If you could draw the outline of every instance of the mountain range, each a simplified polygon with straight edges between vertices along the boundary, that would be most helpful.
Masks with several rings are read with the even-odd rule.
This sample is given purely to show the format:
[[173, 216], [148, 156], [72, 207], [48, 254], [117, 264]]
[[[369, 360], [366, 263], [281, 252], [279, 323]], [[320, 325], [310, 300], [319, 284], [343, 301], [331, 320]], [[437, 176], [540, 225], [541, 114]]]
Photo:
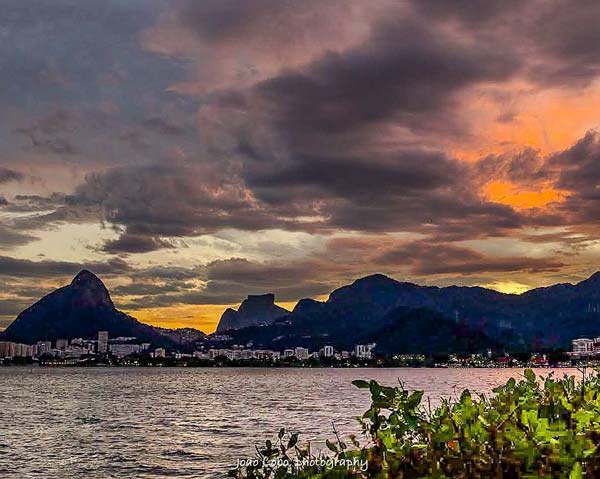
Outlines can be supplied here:
[[[480, 287], [447, 287], [421, 286], [407, 282], [400, 282], [380, 274], [365, 277], [332, 292], [327, 301], [321, 302], [310, 299], [300, 300], [292, 312], [273, 321], [269, 326], [239, 329], [228, 333], [238, 342], [248, 340], [262, 346], [304, 344], [317, 346], [326, 343], [347, 346], [362, 341], [372, 340], [397, 351], [405, 351], [417, 348], [424, 352], [434, 349], [429, 337], [445, 329], [448, 337], [448, 348], [459, 347], [454, 343], [471, 344], [471, 349], [482, 349], [491, 345], [502, 346], [512, 350], [527, 350], [545, 348], [568, 348], [571, 338], [600, 336], [600, 273], [596, 273], [586, 280], [576, 284], [565, 283], [532, 290], [520, 295], [503, 293]], [[403, 328], [407, 332], [421, 330], [424, 335], [410, 339], [413, 335], [397, 333]], [[390, 345], [391, 337], [397, 338], [394, 346]]]
[[[280, 349], [301, 345], [316, 348], [329, 343], [339, 348], [348, 348], [357, 343], [375, 342], [379, 352], [394, 353], [473, 352], [489, 349], [532, 350], [544, 348], [567, 348], [574, 337], [600, 337], [600, 273], [596, 273], [586, 280], [576, 284], [565, 283], [532, 290], [520, 295], [508, 294], [480, 287], [437, 287], [397, 281], [381, 274], [368, 276], [333, 291], [325, 302], [308, 299], [301, 299], [292, 311], [276, 306], [274, 294], [251, 295], [235, 310], [230, 308], [224, 312], [213, 338], [227, 338], [231, 344], [251, 344], [255, 347]], [[190, 328], [174, 330], [147, 325], [116, 309], [104, 284], [91, 272], [83, 270], [69, 284], [49, 294], [20, 314], [0, 337], [29, 344], [39, 340], [77, 337], [92, 338], [101, 330], [108, 330], [110, 336], [134, 336], [143, 342], [170, 346], [201, 341], [208, 338], [203, 332]]]

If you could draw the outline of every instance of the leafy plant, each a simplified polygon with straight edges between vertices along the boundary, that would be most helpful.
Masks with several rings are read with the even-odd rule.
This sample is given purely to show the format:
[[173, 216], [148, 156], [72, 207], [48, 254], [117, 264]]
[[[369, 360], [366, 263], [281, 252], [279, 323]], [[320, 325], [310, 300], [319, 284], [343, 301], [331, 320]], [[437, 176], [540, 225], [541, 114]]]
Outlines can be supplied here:
[[410, 392], [401, 385], [394, 387], [383, 386], [374, 381], [353, 381], [354, 386], [370, 391], [372, 405], [359, 419], [366, 441], [362, 446], [355, 437], [350, 437], [351, 448], [336, 435], [335, 440], [326, 442], [329, 453], [312, 454], [309, 444], [299, 447], [296, 435], [287, 436], [281, 429], [276, 445], [268, 440], [265, 448], [258, 448], [254, 465], [240, 466], [228, 474], [239, 479], [276, 479], [313, 478], [484, 479], [556, 478], [575, 479], [600, 477], [600, 376], [598, 372], [578, 382], [572, 375], [557, 379], [552, 375], [538, 378], [532, 370], [525, 370], [523, 378], [518, 381], [512, 377], [506, 384], [496, 388], [491, 396], [474, 396], [466, 389], [457, 400], [443, 399], [439, 407], [432, 409], [423, 405], [423, 391]]

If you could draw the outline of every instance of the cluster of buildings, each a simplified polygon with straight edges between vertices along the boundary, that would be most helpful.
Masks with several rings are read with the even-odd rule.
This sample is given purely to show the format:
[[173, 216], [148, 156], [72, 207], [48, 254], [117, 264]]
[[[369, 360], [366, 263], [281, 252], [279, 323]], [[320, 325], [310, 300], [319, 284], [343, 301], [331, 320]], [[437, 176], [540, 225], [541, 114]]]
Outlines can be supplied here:
[[265, 360], [296, 359], [304, 361], [313, 358], [329, 358], [339, 360], [352, 358], [365, 359], [371, 359], [373, 354], [375, 343], [370, 344], [362, 344], [356, 345], [353, 351], [335, 351], [334, 347], [330, 345], [326, 345], [318, 351], [311, 352], [308, 348], [300, 347], [285, 349], [283, 352], [271, 350], [257, 350], [236, 346], [229, 349], [209, 349], [207, 353], [199, 352], [194, 353], [194, 356], [200, 359], [215, 359], [219, 357], [225, 357], [230, 360], [248, 360], [252, 359]]
[[51, 342], [47, 341], [41, 341], [34, 345], [30, 345], [5, 341], [0, 341], [0, 358], [30, 357], [38, 357], [49, 352], [52, 349]]
[[[53, 342], [49, 341], [39, 341], [35, 344], [30, 345], [6, 341], [0, 341], [0, 358], [24, 358], [28, 357], [37, 358], [48, 356], [56, 358], [79, 358], [90, 355], [103, 355], [110, 354], [120, 358], [150, 350], [150, 343], [143, 343], [139, 344], [134, 342], [136, 338], [128, 337], [119, 337], [109, 340], [108, 331], [99, 331], [96, 340], [91, 340], [79, 338], [69, 339], [58, 339]], [[165, 356], [165, 351], [160, 348], [151, 353]]]
[[[32, 345], [4, 341], [0, 341], [0, 358], [42, 358], [77, 359], [89, 356], [102, 356], [111, 355], [119, 359], [138, 354], [143, 354], [155, 358], [167, 358], [167, 351], [163, 348], [151, 349], [151, 343], [138, 343], [134, 337], [120, 337], [109, 339], [108, 331], [99, 331], [96, 339], [92, 340], [79, 338], [71, 339], [58, 339], [53, 342], [49, 341], [40, 341]], [[172, 355], [175, 359], [191, 357], [199, 359], [214, 360], [219, 357], [223, 357], [229, 360], [266, 360], [277, 361], [283, 359], [295, 359], [303, 361], [313, 358], [328, 358], [340, 360], [352, 358], [365, 359], [371, 359], [375, 344], [360, 344], [355, 346], [354, 351], [336, 351], [332, 345], [326, 345], [318, 351], [311, 352], [308, 348], [298, 347], [287, 349], [283, 351], [253, 349], [249, 347], [236, 346], [226, 349], [213, 349], [197, 351], [192, 354], [176, 353]]]
[[572, 346], [570, 354], [573, 358], [582, 358], [589, 357], [600, 356], [600, 337], [592, 339], [586, 338], [580, 338], [572, 340]]

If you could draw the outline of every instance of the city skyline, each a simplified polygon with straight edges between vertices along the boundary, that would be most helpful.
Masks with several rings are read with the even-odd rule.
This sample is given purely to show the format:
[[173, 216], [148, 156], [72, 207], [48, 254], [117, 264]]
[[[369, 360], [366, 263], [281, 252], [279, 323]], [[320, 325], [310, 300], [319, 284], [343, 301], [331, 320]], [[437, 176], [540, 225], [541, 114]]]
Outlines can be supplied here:
[[81, 1], [27, 2], [8, 0], [0, 21], [0, 101], [0, 325], [2, 331], [18, 313], [86, 268], [101, 275], [119, 308], [144, 322], [165, 327], [191, 327], [213, 332], [223, 311], [253, 294], [274, 293], [278, 304], [290, 310], [300, 298], [324, 299], [334, 289], [373, 272], [424, 285], [477, 285], [512, 293], [557, 283], [582, 281], [599, 269], [600, 117], [600, 40], [598, 3], [529, 1], [448, 3], [434, 0], [361, 2], [352, 0], [320, 2], [206, 0], [202, 2], [147, 0], [122, 3]]

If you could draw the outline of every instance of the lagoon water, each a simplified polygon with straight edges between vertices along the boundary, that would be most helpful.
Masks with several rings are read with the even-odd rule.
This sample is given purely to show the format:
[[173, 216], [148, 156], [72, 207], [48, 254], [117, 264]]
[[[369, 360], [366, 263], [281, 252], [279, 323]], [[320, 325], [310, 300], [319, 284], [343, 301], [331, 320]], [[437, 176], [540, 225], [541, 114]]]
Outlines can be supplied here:
[[[350, 385], [353, 379], [375, 379], [390, 386], [401, 380], [409, 389], [423, 389], [434, 404], [440, 396], [457, 396], [464, 388], [483, 393], [523, 372], [517, 369], [368, 369], [132, 368], [70, 368], [63, 369], [11, 367], [0, 369], [0, 477], [4, 479], [45, 478], [221, 478], [237, 459], [253, 456], [254, 445], [274, 437], [281, 426], [300, 434], [300, 441], [321, 441], [332, 436], [332, 421], [341, 435], [360, 431], [354, 418], [369, 406], [369, 394]], [[560, 369], [558, 374], [580, 375], [576, 370]], [[540, 374], [547, 374], [549, 370], [536, 370]]]

